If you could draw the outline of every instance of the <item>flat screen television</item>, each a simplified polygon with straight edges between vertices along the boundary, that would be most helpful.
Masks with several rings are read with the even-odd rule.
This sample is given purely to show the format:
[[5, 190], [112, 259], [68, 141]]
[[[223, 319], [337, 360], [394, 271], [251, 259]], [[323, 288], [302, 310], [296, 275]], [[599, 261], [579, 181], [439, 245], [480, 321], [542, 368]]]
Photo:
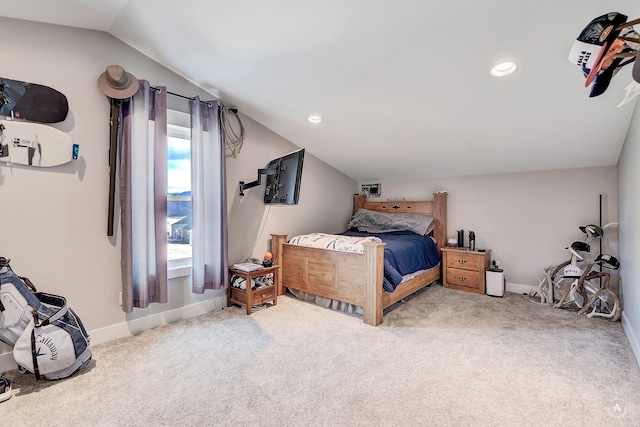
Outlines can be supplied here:
[[305, 149], [301, 149], [273, 160], [268, 164], [267, 168], [277, 172], [267, 176], [264, 198], [264, 204], [284, 204], [293, 205], [298, 204], [301, 183], [303, 164]]

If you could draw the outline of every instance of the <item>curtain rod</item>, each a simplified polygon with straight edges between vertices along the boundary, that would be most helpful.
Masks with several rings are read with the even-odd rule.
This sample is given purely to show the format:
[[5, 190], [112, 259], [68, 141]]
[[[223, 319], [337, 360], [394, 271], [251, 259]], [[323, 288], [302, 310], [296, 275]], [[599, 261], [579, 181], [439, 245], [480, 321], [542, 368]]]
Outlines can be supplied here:
[[[195, 97], [190, 97], [180, 94], [169, 91], [167, 91], [167, 94], [193, 101], [195, 101]], [[237, 108], [233, 107], [229, 107], [228, 110], [233, 113], [237, 114], [238, 110]], [[201, 101], [203, 100], [199, 101], [204, 104], [206, 104], [210, 106], [212, 105], [212, 101]], [[156, 87], [150, 86], [150, 90], [151, 89], [158, 91], [160, 90], [160, 89]], [[222, 103], [221, 104], [224, 106]]]
[[[167, 94], [171, 95], [185, 99], [193, 101], [195, 101], [195, 97], [190, 97], [176, 93], [166, 90]], [[199, 101], [202, 103], [211, 105], [211, 101]], [[151, 89], [158, 91], [160, 90], [160, 89], [156, 87], [150, 86], [150, 90]]]

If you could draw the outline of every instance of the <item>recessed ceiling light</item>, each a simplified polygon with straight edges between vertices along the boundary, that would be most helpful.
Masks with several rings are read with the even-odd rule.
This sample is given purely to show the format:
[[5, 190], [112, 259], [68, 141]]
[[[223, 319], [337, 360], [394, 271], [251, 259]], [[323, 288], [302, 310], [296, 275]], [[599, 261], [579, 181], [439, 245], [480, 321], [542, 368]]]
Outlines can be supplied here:
[[509, 61], [507, 62], [503, 62], [496, 65], [492, 68], [490, 72], [492, 76], [498, 77], [502, 77], [508, 75], [512, 73], [517, 69], [517, 65], [514, 63]]
[[312, 115], [308, 117], [308, 121], [312, 123], [320, 123], [322, 120], [323, 119], [319, 116], [315, 115]]

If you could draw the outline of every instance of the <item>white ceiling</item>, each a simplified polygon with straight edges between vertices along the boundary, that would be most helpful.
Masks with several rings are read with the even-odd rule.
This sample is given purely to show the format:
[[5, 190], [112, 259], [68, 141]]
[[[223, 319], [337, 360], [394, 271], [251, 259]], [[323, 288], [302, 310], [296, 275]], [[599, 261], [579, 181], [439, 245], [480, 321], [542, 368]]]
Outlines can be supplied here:
[[[630, 19], [640, 18], [640, 3], [636, 0], [540, 0], [533, 2], [502, 0], [449, 2], [425, 0], [180, 0], [0, 0], [2, 16], [106, 31], [207, 90], [269, 128], [358, 181], [409, 179], [610, 165], [616, 165], [636, 101], [617, 108], [625, 93], [624, 88], [631, 82], [630, 65], [621, 70], [603, 95], [590, 99], [579, 69], [567, 60], [568, 50], [582, 29], [596, 16], [615, 11], [628, 15]], [[515, 74], [501, 79], [490, 76], [489, 69], [495, 62], [508, 59], [520, 65]], [[323, 123], [314, 125], [306, 120], [311, 113], [323, 116]]]

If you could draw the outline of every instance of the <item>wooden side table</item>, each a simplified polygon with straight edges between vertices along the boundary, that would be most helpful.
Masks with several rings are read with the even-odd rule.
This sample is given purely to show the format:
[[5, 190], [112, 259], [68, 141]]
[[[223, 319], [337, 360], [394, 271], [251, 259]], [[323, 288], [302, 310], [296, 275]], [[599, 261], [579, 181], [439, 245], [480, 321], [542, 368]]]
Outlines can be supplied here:
[[490, 261], [490, 248], [483, 252], [475, 251], [463, 248], [442, 248], [443, 259], [442, 264], [444, 270], [443, 275], [443, 287], [481, 294], [485, 294], [485, 270], [489, 267]]
[[[272, 266], [249, 272], [238, 270], [232, 267], [229, 268], [230, 276], [230, 280], [233, 275], [242, 276], [246, 281], [246, 289], [242, 289], [234, 287], [229, 283], [228, 287], [227, 302], [227, 306], [231, 306], [234, 303], [246, 307], [247, 315], [250, 315], [252, 307], [258, 305], [269, 302], [273, 302], [273, 305], [277, 305], [277, 280], [279, 265]], [[251, 289], [251, 280], [256, 277], [264, 276], [273, 272], [273, 285], [255, 289]]]

